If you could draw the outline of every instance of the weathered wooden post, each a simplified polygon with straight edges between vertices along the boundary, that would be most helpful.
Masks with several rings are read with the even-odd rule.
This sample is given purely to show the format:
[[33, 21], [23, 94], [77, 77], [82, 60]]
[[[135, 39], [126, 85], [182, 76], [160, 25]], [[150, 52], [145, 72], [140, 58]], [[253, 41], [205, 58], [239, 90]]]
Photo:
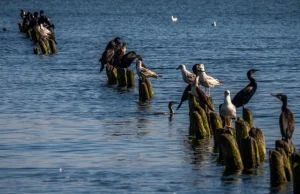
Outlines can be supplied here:
[[45, 41], [39, 40], [39, 43], [41, 50], [43, 54], [47, 54], [48, 53], [46, 44], [43, 42]]
[[240, 144], [241, 140], [247, 137], [248, 136], [249, 136], [250, 127], [248, 123], [249, 122], [247, 122], [242, 119], [238, 118], [235, 124], [236, 137], [237, 143], [240, 149], [241, 149]]
[[270, 150], [269, 154], [270, 170], [271, 186], [275, 187], [283, 183], [287, 182], [287, 180], [284, 168], [283, 157], [282, 153], [276, 150]]
[[282, 148], [285, 152], [288, 157], [290, 157], [295, 151], [295, 147], [292, 143], [291, 141], [280, 140], [276, 140], [275, 143], [275, 148]]
[[54, 41], [55, 40], [50, 39], [48, 40], [49, 44], [49, 50], [52, 51], [50, 52], [54, 54], [57, 53], [56, 44]]
[[260, 165], [260, 161], [258, 147], [256, 141], [253, 137], [248, 136], [245, 138], [240, 140], [240, 151], [244, 167], [247, 169], [255, 168]]
[[222, 121], [219, 115], [215, 112], [210, 112], [212, 113], [209, 113], [210, 126], [211, 128], [214, 140], [214, 150], [217, 152], [219, 149], [219, 145], [217, 143], [216, 137], [216, 133], [217, 129], [222, 128]]
[[264, 162], [266, 159], [266, 148], [264, 135], [261, 129], [257, 128], [253, 128], [255, 127], [251, 128], [249, 132], [249, 136], [253, 137], [256, 141], [258, 149], [259, 155], [260, 163]]
[[253, 126], [253, 115], [251, 111], [249, 109], [245, 108], [243, 110], [243, 120], [247, 122], [248, 122], [248, 123], [251, 129]]
[[124, 68], [119, 68], [117, 71], [118, 87], [126, 87], [127, 85], [127, 76], [126, 69]]
[[147, 86], [149, 94], [149, 97], [152, 98], [154, 97], [154, 92], [152, 86], [152, 85], [149, 78], [145, 78], [144, 80]]
[[108, 80], [108, 84], [110, 85], [114, 85], [118, 83], [117, 74], [117, 69], [111, 65], [106, 65], [106, 72]]
[[148, 88], [146, 84], [143, 80], [139, 79], [139, 100], [143, 102], [149, 101], [151, 99], [149, 93]]
[[200, 115], [201, 117], [203, 126], [206, 131], [208, 137], [211, 137], [212, 134], [211, 131], [207, 116], [207, 115], [204, 109], [199, 106], [196, 106], [195, 109]]
[[233, 135], [229, 134], [225, 133], [227, 134], [222, 134], [220, 137], [220, 145], [223, 155], [224, 162], [225, 166], [225, 174], [230, 173], [234, 173], [243, 170], [244, 167], [243, 164], [239, 150], [235, 139]]
[[190, 124], [192, 125], [192, 129], [194, 132], [196, 139], [203, 139], [207, 137], [209, 137], [209, 135], [203, 124], [203, 120], [201, 116], [198, 111], [194, 111], [192, 116], [193, 116], [194, 123]]
[[300, 153], [294, 153], [291, 158], [292, 162], [293, 166], [292, 164], [293, 178], [293, 184], [294, 194], [299, 194], [300, 192]]
[[133, 70], [127, 70], [127, 76], [126, 74], [127, 78], [127, 88], [134, 88], [135, 84], [134, 79], [134, 75], [135, 75]]

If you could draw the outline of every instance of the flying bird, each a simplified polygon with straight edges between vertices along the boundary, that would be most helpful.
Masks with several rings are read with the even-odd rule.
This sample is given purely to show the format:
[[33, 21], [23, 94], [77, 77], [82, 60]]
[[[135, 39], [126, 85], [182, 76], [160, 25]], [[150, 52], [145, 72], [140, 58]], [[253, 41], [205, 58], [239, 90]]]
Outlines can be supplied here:
[[171, 18], [173, 22], [177, 22], [178, 20], [178, 18], [173, 16], [172, 14]]

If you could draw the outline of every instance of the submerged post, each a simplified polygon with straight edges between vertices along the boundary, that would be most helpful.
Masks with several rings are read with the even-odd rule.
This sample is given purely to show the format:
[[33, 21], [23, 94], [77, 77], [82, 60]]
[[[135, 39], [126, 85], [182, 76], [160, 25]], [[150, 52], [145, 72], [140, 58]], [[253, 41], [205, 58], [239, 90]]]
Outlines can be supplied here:
[[143, 102], [149, 101], [151, 98], [149, 94], [148, 88], [146, 84], [143, 80], [139, 79], [139, 100]]
[[270, 170], [270, 174], [271, 186], [275, 187], [283, 183], [287, 182], [286, 174], [285, 174], [283, 161], [283, 157], [281, 153], [279, 151], [275, 150], [270, 150], [269, 154]]

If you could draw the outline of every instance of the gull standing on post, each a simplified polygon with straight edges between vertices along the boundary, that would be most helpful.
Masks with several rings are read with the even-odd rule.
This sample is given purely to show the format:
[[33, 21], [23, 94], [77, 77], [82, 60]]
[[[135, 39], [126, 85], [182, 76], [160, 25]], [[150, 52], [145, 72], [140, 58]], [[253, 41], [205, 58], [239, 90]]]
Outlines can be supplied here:
[[236, 107], [232, 104], [230, 96], [230, 91], [228, 90], [227, 89], [224, 93], [224, 102], [220, 107], [220, 111], [221, 117], [222, 115], [225, 119], [225, 126], [229, 126], [228, 125], [226, 122], [226, 118], [236, 119]]
[[137, 73], [140, 79], [144, 79], [146, 78], [153, 77], [157, 79], [158, 77], [162, 77], [160, 76], [154, 72], [149, 69], [148, 69], [144, 67], [142, 67], [142, 62], [141, 60], [137, 60], [136, 65], [136, 67]]
[[222, 85], [224, 83], [220, 81], [219, 80], [207, 75], [205, 71], [205, 67], [204, 64], [200, 64], [199, 69], [200, 70], [196, 73], [199, 75], [200, 85], [205, 86], [203, 87], [208, 88], [208, 94], [210, 97], [210, 88], [211, 88], [218, 85]]
[[183, 81], [189, 84], [192, 84], [194, 81], [196, 77], [196, 75], [192, 73], [187, 70], [185, 65], [183, 64], [181, 65], [179, 65], [177, 69], [176, 67], [177, 70], [180, 69], [182, 73], [182, 77]]

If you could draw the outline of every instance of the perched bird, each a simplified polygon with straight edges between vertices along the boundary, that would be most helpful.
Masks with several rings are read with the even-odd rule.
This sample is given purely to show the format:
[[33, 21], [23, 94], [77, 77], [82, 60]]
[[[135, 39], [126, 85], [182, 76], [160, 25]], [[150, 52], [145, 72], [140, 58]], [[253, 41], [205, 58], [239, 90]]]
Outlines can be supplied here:
[[199, 75], [200, 85], [205, 86], [203, 87], [208, 88], [208, 95], [210, 95], [210, 88], [214, 87], [215, 86], [221, 85], [224, 83], [212, 77], [207, 75], [205, 71], [205, 67], [204, 64], [200, 64], [198, 73], [197, 75]]
[[160, 76], [154, 72], [147, 68], [142, 67], [142, 61], [138, 60], [137, 59], [136, 66], [137, 73], [140, 79], [144, 79], [146, 78], [153, 77], [157, 79], [158, 77], [162, 77]]
[[277, 98], [282, 101], [282, 112], [279, 118], [280, 129], [282, 137], [282, 139], [287, 141], [291, 139], [294, 132], [295, 124], [295, 122], [293, 114], [287, 107], [287, 97], [285, 94], [279, 93], [277, 94], [270, 94], [273, 96]]
[[120, 37], [116, 37], [108, 43], [103, 53], [102, 54], [101, 59], [100, 57], [99, 62], [101, 63], [100, 74], [103, 71], [104, 67], [106, 64], [110, 64], [112, 63], [114, 58], [114, 54], [119, 50], [121, 49], [121, 41], [120, 43], [121, 38]]
[[117, 67], [122, 68], [128, 68], [134, 61], [137, 57], [137, 54], [133, 51], [131, 51], [127, 53], [122, 57], [121, 62]]
[[185, 65], [183, 64], [181, 65], [180, 65], [176, 68], [177, 70], [180, 69], [182, 74], [182, 77], [183, 81], [189, 84], [192, 84], [194, 81], [196, 77], [196, 75], [192, 73], [187, 70]]
[[178, 20], [178, 18], [173, 16], [172, 14], [171, 18], [173, 22], [177, 22]]
[[185, 89], [182, 95], [181, 100], [179, 104], [180, 105], [178, 105], [176, 110], [178, 110], [181, 106], [184, 101], [188, 100], [188, 95], [191, 90], [191, 84], [189, 84]]
[[229, 126], [228, 125], [226, 122], [226, 118], [236, 119], [236, 107], [232, 104], [230, 96], [230, 91], [228, 90], [227, 89], [224, 93], [224, 102], [221, 106], [220, 104], [220, 111], [221, 117], [222, 115], [225, 119], [225, 126]]
[[256, 80], [251, 75], [260, 70], [256, 69], [251, 69], [247, 72], [247, 76], [250, 82], [245, 88], [240, 91], [233, 97], [232, 102], [235, 106], [237, 108], [241, 107], [242, 106], [244, 110], [244, 105], [246, 105], [252, 97], [256, 91], [257, 87], [257, 85]]
[[208, 103], [208, 99], [205, 93], [206, 92], [203, 92], [200, 88], [198, 84], [199, 82], [199, 76], [196, 76], [195, 80], [194, 81], [191, 85], [191, 91], [187, 92], [193, 95], [198, 99], [199, 103], [200, 103], [207, 106], [211, 111], [214, 111], [214, 108], [210, 105], [212, 104]]
[[118, 66], [121, 64], [122, 57], [126, 54], [127, 44], [124, 42], [123, 41], [121, 48], [115, 51], [115, 53], [113, 57], [112, 65], [117, 67]]
[[216, 22], [215, 20], [212, 24], [213, 27], [216, 27]]

